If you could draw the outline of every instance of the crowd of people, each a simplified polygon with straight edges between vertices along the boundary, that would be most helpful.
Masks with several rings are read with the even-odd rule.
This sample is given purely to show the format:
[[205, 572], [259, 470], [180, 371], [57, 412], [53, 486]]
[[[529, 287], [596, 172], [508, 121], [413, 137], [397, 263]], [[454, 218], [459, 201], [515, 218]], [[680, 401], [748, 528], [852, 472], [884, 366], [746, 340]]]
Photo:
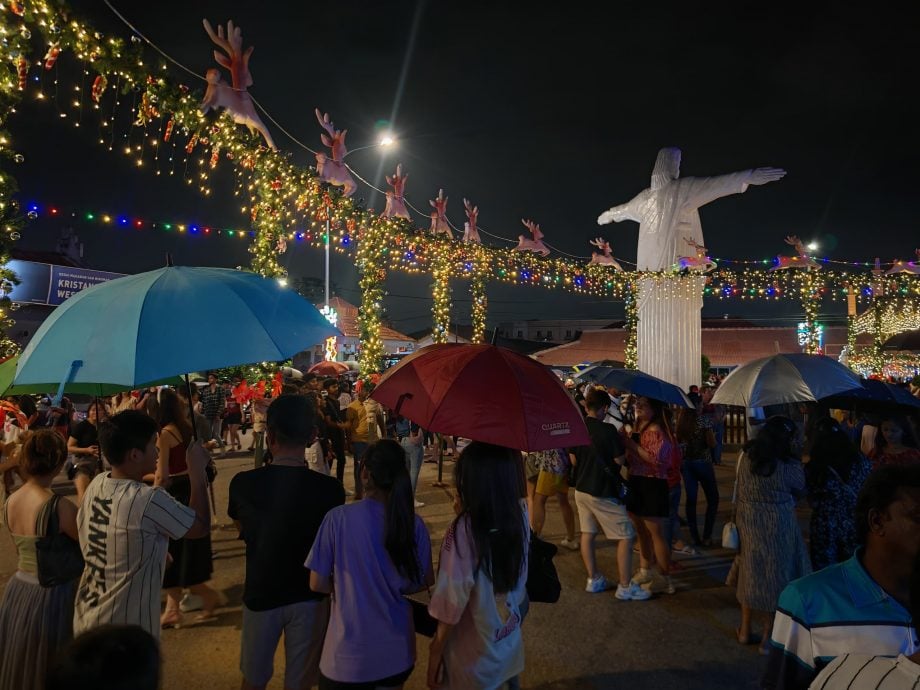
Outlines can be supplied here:
[[[232, 477], [227, 511], [247, 549], [239, 658], [243, 690], [266, 687], [283, 637], [286, 688], [402, 687], [416, 666], [416, 630], [431, 628], [426, 680], [431, 688], [517, 688], [524, 665], [522, 625], [530, 606], [526, 587], [531, 539], [542, 535], [549, 498], [556, 497], [566, 533], [559, 545], [582, 555], [588, 593], [611, 591], [616, 599], [637, 602], [676, 592], [674, 551], [689, 556], [720, 545], [712, 540], [720, 501], [714, 466], [721, 464], [726, 411], [712, 403], [713, 383], [688, 393], [695, 407], [680, 408], [588, 384], [566, 384], [584, 413], [590, 445], [528, 453], [465, 439], [433, 437], [418, 424], [387, 411], [369, 396], [374, 385], [308, 375], [266, 395], [241, 401], [234, 393], [239, 382], [221, 384], [213, 374], [199, 391], [163, 387], [92, 404], [77, 424], [67, 400], [55, 407], [24, 396], [7, 409], [1, 471], [9, 495], [2, 512], [20, 561], [0, 603], [0, 688], [78, 687], [93, 673], [89, 662], [130, 644], [151, 663], [137, 663], [135, 687], [156, 687], [159, 671], [156, 643], [163, 628], [182, 625], [191, 611], [197, 621], [213, 620], [226, 596], [208, 585], [212, 572], [210, 487], [217, 457], [240, 445], [238, 434], [247, 407], [253, 430], [254, 467]], [[768, 660], [763, 688], [852, 687], [840, 683], [918, 681], [917, 582], [920, 560], [920, 455], [912, 420], [896, 415], [868, 418], [784, 408], [749, 414], [757, 422], [736, 464], [733, 513], [741, 543], [728, 576], [741, 608], [738, 643], [758, 646]], [[454, 517], [443, 537], [435, 570], [429, 530], [417, 512], [416, 484], [429, 441], [457, 454], [454, 469]], [[598, 565], [596, 539], [599, 533], [617, 542], [615, 586]], [[60, 500], [50, 487], [66, 466], [77, 501]], [[799, 525], [795, 508], [806, 496], [812, 509], [807, 541]], [[700, 487], [707, 503], [701, 526], [697, 507]], [[355, 474], [346, 487], [347, 456]], [[133, 673], [115, 663], [113, 675]]]

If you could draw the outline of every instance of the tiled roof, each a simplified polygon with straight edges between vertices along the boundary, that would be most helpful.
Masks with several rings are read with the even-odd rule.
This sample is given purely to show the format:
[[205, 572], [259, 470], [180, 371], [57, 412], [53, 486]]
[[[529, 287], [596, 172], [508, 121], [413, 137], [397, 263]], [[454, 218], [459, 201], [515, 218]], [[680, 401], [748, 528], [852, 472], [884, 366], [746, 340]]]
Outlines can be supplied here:
[[[335, 296], [330, 298], [329, 303], [330, 307], [335, 309], [338, 319], [337, 327], [347, 337], [359, 338], [360, 335], [357, 323], [358, 307], [350, 303], [339, 297]], [[415, 339], [386, 326], [381, 326], [380, 331], [380, 338], [386, 340], [414, 341]]]
[[[708, 357], [712, 366], [721, 367], [736, 366], [752, 360], [780, 353], [801, 352], [796, 331], [794, 327], [738, 328], [723, 328], [704, 328], [701, 333], [702, 353]], [[541, 363], [554, 366], [570, 366], [583, 362], [590, 362], [605, 359], [624, 360], [625, 330], [605, 330], [585, 331], [579, 340], [544, 350], [533, 355]], [[846, 327], [830, 327], [825, 329], [825, 351], [829, 356], [838, 357], [841, 348], [846, 342]]]

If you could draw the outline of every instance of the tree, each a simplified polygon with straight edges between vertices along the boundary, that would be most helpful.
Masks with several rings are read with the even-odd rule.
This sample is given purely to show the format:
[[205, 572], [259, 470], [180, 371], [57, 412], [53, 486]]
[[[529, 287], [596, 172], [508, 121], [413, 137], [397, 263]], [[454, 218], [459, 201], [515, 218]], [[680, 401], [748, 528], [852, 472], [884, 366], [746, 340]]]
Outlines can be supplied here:
[[711, 372], [711, 364], [710, 359], [705, 355], [701, 355], [701, 380], [705, 381], [709, 376]]

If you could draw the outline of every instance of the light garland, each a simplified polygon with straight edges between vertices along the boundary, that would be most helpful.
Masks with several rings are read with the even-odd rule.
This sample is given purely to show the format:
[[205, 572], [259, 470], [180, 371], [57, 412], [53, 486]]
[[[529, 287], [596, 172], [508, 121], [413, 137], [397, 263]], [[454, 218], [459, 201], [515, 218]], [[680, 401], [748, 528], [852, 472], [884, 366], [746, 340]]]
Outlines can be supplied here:
[[[158, 57], [151, 61], [143, 56], [141, 43], [113, 38], [76, 19], [62, 3], [34, 0], [22, 4], [22, 15], [0, 8], [0, 65], [0, 126], [22, 97], [55, 100], [63, 119], [78, 127], [85, 109], [102, 117], [99, 142], [111, 150], [123, 152], [142, 167], [171, 175], [184, 165], [183, 179], [206, 196], [211, 193], [211, 174], [224, 161], [231, 161], [237, 180], [236, 196], [254, 228], [248, 232], [205, 226], [205, 235], [251, 238], [252, 268], [264, 276], [285, 275], [281, 259], [288, 241], [303, 241], [322, 247], [327, 219], [331, 229], [330, 243], [339, 252], [354, 251], [364, 300], [358, 313], [362, 339], [362, 376], [378, 371], [383, 351], [379, 333], [382, 316], [383, 283], [388, 270], [435, 274], [433, 315], [437, 332], [450, 314], [449, 279], [470, 280], [475, 340], [484, 337], [487, 308], [486, 280], [534, 286], [626, 301], [627, 323], [635, 323], [637, 274], [559, 256], [543, 257], [510, 249], [466, 244], [430, 236], [406, 220], [380, 218], [320, 183], [313, 168], [295, 165], [287, 154], [266, 149], [261, 138], [236, 125], [226, 112], [215, 118], [199, 114], [200, 95], [165, 79], [166, 64]], [[818, 307], [824, 299], [843, 300], [852, 289], [860, 302], [871, 300], [880, 292], [901, 297], [920, 297], [920, 280], [909, 274], [875, 277], [865, 270], [871, 263], [820, 259], [822, 271], [767, 271], [774, 260], [718, 260], [743, 266], [742, 270], [719, 269], [707, 276], [703, 294], [721, 299], [794, 300], [802, 303], [810, 330], [806, 348], [814, 352]], [[5, 172], [0, 180], [0, 200], [4, 231], [0, 237], [0, 266], [8, 259], [8, 246], [18, 235], [12, 180]], [[51, 44], [60, 48], [59, 65], [69, 53], [81, 62], [80, 82], [70, 91], [58, 82], [58, 70], [35, 69]], [[687, 292], [689, 283], [671, 271], [642, 275], [658, 281], [660, 296]], [[136, 125], [119, 137], [116, 132], [117, 118], [129, 101], [133, 95], [132, 118]], [[21, 161], [5, 132], [0, 132], [0, 155]], [[0, 293], [0, 329], [9, 328], [9, 301]], [[0, 269], [0, 286], [16, 278], [6, 269]], [[53, 82], [54, 90], [44, 91], [45, 81]], [[72, 103], [58, 94], [71, 93]], [[626, 360], [632, 360], [628, 341]]]
[[628, 289], [624, 296], [624, 300], [625, 322], [624, 326], [626, 334], [626, 338], [624, 352], [624, 367], [628, 369], [638, 369], [638, 324], [639, 320], [638, 311], [638, 301], [637, 296], [638, 282], [629, 284]]
[[450, 285], [451, 267], [450, 263], [451, 259], [449, 251], [441, 251], [436, 253], [431, 268], [431, 274], [433, 279], [432, 288], [432, 312], [433, 320], [432, 343], [447, 343], [449, 335], [451, 305], [451, 290]]

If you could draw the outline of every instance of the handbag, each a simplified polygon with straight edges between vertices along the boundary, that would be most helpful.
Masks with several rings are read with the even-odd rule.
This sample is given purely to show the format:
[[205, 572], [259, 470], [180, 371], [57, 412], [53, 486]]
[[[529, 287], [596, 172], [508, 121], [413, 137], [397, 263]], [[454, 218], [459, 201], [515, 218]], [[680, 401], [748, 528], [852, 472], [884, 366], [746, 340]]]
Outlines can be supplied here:
[[50, 503], [50, 514], [45, 535], [36, 541], [35, 545], [38, 575], [38, 579], [41, 586], [48, 588], [69, 582], [80, 577], [84, 568], [84, 561], [79, 543], [60, 531], [57, 508], [60, 498], [55, 494]]
[[735, 519], [736, 515], [736, 501], [738, 481], [741, 463], [744, 459], [744, 455], [742, 452], [737, 460], [736, 473], [732, 497], [732, 510], [730, 520], [723, 526], [722, 537], [722, 548], [738, 551], [740, 547], [740, 537]]
[[[414, 626], [416, 633], [430, 638], [435, 636], [438, 626], [438, 620], [431, 616], [426, 603], [419, 601], [410, 597], [405, 597], [409, 602], [411, 607]], [[430, 597], [430, 587], [429, 589], [429, 599]]]
[[531, 533], [529, 548], [526, 588], [529, 600], [533, 602], [554, 603], [558, 601], [561, 593], [561, 584], [555, 567], [552, 560], [558, 551], [556, 546], [545, 541]]

